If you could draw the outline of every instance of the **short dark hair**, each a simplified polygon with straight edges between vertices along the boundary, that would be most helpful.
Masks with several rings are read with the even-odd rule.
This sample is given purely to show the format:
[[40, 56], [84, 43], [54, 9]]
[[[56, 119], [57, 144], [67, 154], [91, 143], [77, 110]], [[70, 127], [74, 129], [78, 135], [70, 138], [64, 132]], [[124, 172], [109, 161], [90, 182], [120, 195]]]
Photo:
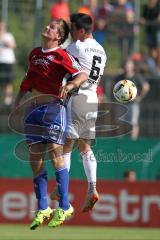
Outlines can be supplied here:
[[59, 28], [59, 33], [61, 37], [59, 44], [63, 44], [66, 40], [68, 38], [69, 32], [69, 27], [67, 23], [64, 19], [57, 19], [59, 20], [55, 20], [59, 23], [60, 27]]
[[86, 32], [87, 33], [91, 33], [92, 31], [92, 24], [93, 24], [91, 16], [87, 15], [89, 14], [79, 13], [76, 13], [72, 14], [70, 18], [72, 24], [73, 23], [75, 24], [77, 29], [81, 29], [84, 28]]

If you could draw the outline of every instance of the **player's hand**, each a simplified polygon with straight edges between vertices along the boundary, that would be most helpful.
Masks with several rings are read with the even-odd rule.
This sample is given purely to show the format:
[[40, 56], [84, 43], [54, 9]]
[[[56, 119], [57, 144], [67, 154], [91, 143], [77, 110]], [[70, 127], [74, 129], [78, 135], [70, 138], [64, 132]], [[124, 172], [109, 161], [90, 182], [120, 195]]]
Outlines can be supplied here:
[[64, 98], [62, 99], [66, 98], [69, 92], [76, 87], [74, 83], [69, 83], [65, 85], [61, 88], [60, 93], [60, 98]]

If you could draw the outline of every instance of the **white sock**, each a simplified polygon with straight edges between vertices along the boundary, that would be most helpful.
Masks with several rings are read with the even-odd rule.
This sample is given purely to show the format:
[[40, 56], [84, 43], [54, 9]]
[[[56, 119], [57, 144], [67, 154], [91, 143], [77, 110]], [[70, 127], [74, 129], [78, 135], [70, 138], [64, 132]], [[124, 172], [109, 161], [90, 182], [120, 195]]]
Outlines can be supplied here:
[[97, 162], [93, 152], [92, 151], [91, 149], [90, 151], [89, 151], [85, 153], [81, 153], [82, 158], [83, 160], [83, 164], [85, 172], [88, 182], [88, 192], [90, 192], [94, 191], [95, 188], [96, 190], [96, 178], [97, 166]]
[[71, 161], [71, 152], [68, 153], [66, 153], [62, 156], [64, 157], [64, 162], [66, 167], [69, 173], [70, 169]]

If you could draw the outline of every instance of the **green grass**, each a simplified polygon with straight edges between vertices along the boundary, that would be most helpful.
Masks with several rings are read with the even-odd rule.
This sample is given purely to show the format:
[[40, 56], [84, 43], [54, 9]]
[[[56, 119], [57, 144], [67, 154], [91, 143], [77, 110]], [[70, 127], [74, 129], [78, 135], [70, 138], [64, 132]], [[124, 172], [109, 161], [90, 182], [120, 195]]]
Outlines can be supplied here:
[[45, 226], [38, 229], [34, 231], [32, 231], [28, 229], [28, 225], [0, 225], [0, 240], [160, 240], [160, 229], [141, 228], [118, 228], [96, 227], [70, 227], [62, 226], [58, 228], [54, 229], [50, 229]]

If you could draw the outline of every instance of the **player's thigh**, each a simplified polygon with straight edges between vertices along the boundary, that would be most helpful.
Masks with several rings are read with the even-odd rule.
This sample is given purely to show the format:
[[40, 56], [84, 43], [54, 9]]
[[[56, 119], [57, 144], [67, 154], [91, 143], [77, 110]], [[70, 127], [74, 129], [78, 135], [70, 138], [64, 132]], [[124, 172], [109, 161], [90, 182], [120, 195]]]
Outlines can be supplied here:
[[30, 157], [30, 161], [38, 161], [43, 160], [44, 157], [46, 153], [46, 144], [42, 143], [35, 143], [33, 144], [28, 144], [29, 153]]
[[75, 139], [66, 138], [63, 150], [64, 155], [66, 153], [72, 152], [74, 145], [75, 141], [76, 142], [78, 141]]

